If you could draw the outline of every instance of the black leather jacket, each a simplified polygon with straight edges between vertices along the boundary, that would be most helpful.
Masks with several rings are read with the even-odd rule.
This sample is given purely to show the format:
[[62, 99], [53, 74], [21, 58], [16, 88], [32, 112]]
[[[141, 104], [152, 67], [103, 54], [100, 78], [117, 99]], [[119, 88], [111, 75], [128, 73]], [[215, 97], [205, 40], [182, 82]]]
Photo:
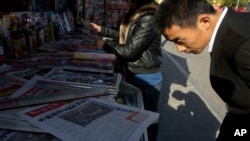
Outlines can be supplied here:
[[[152, 73], [160, 71], [161, 59], [161, 34], [155, 30], [154, 25], [154, 19], [153, 21], [154, 16], [155, 8], [150, 6], [146, 6], [137, 12], [138, 15], [136, 19], [132, 21], [129, 25], [126, 39], [125, 44], [120, 44], [116, 42], [112, 41], [108, 41], [104, 44], [103, 49], [108, 52], [116, 54], [120, 62], [125, 63], [127, 70], [131, 73]], [[119, 36], [119, 32], [113, 29], [105, 27], [101, 27], [101, 32], [102, 34], [118, 38]]]

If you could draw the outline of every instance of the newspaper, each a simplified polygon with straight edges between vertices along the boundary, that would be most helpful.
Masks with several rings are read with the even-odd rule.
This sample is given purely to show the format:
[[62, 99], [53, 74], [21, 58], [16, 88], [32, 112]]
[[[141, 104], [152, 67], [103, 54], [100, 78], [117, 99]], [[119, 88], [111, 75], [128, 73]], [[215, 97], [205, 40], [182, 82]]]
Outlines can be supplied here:
[[[15, 114], [17, 112], [28, 108], [30, 107], [23, 107], [21, 108], [16, 108], [5, 110], [0, 111], [0, 129], [20, 131], [31, 132], [44, 133], [48, 133], [48, 132], [34, 125]], [[111, 103], [115, 103], [115, 101], [114, 96], [110, 95], [106, 95], [108, 96], [99, 96], [94, 98], [96, 98], [107, 101], [107, 102]], [[2, 141], [1, 138], [0, 141]]]
[[27, 82], [33, 77], [36, 75], [38, 75], [42, 76], [48, 73], [51, 69], [52, 68], [25, 68], [27, 69], [18, 70], [9, 72], [5, 74], [6, 76], [17, 80], [25, 83], [26, 82]]
[[2, 75], [8, 72], [14, 71], [21, 70], [27, 67], [23, 64], [19, 63], [14, 64], [16, 63], [14, 63], [10, 65], [8, 64], [9, 65], [5, 64], [1, 65], [0, 68], [0, 75]]
[[4, 99], [0, 99], [0, 110], [4, 109], [21, 107], [22, 106], [28, 106], [47, 103], [52, 102], [66, 100], [70, 100], [89, 97], [93, 96], [106, 95], [107, 95], [105, 89], [100, 87], [84, 88], [77, 88], [57, 87], [53, 87], [54, 89], [46, 87], [40, 87], [36, 85], [38, 80], [42, 77], [40, 76], [34, 76], [33, 78], [28, 81], [25, 85], [17, 90], [11, 95], [8, 98]]
[[12, 95], [15, 91], [21, 88], [24, 84], [25, 83], [15, 80], [14, 80], [5, 76], [1, 75], [0, 78], [0, 100], [5, 99]]
[[129, 106], [113, 103], [107, 103], [107, 102], [92, 98], [74, 101], [70, 103], [60, 102], [48, 104], [23, 110], [16, 113], [18, 115], [29, 122], [45, 130], [49, 133], [57, 137], [62, 140], [67, 141], [82, 141], [83, 139], [86, 141], [139, 141], [140, 138], [146, 130], [149, 125], [158, 121], [159, 115], [160, 114], [152, 112], [135, 108]]
[[10, 130], [1, 130], [0, 128], [0, 141], [61, 141], [61, 140], [49, 134], [43, 133], [38, 133], [26, 132], [22, 132]]

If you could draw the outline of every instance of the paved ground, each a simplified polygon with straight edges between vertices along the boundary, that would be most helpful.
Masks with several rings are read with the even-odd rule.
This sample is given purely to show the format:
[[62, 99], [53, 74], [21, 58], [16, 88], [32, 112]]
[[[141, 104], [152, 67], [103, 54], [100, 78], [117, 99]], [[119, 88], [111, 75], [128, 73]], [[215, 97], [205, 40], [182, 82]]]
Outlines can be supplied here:
[[160, 98], [159, 105], [160, 118], [159, 121], [160, 125], [160, 129], [158, 137], [158, 141], [215, 141], [221, 122], [225, 114], [226, 110], [225, 104], [221, 100], [215, 93], [212, 89], [210, 85], [209, 78], [209, 54], [206, 50], [201, 54], [197, 55], [181, 53], [178, 52], [173, 43], [163, 41], [163, 60], [164, 62], [162, 66], [164, 79], [163, 82], [163, 87]]

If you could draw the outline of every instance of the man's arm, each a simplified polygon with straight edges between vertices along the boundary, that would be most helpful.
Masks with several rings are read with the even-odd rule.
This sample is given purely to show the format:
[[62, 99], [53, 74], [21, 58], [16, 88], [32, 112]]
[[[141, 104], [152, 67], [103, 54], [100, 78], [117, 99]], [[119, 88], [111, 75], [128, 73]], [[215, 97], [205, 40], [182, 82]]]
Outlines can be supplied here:
[[236, 68], [238, 72], [241, 77], [242, 80], [246, 83], [249, 88], [250, 88], [250, 36], [249, 38], [243, 41], [240, 45], [235, 51], [233, 58], [235, 63]]

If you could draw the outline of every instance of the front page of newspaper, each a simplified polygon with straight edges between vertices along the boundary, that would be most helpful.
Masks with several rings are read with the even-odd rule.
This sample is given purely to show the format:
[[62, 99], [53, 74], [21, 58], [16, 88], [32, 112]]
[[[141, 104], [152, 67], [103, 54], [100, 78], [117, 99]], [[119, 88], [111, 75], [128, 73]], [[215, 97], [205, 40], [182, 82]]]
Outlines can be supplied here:
[[68, 141], [133, 141], [139, 141], [140, 138], [146, 130], [149, 125], [153, 123], [158, 121], [159, 115], [160, 114], [152, 112], [135, 108], [129, 106], [113, 103], [111, 104], [107, 102], [92, 98], [74, 101], [70, 103], [60, 102], [47, 104], [42, 106], [35, 107], [21, 111], [16, 113], [21, 117], [51, 134], [63, 140]]

